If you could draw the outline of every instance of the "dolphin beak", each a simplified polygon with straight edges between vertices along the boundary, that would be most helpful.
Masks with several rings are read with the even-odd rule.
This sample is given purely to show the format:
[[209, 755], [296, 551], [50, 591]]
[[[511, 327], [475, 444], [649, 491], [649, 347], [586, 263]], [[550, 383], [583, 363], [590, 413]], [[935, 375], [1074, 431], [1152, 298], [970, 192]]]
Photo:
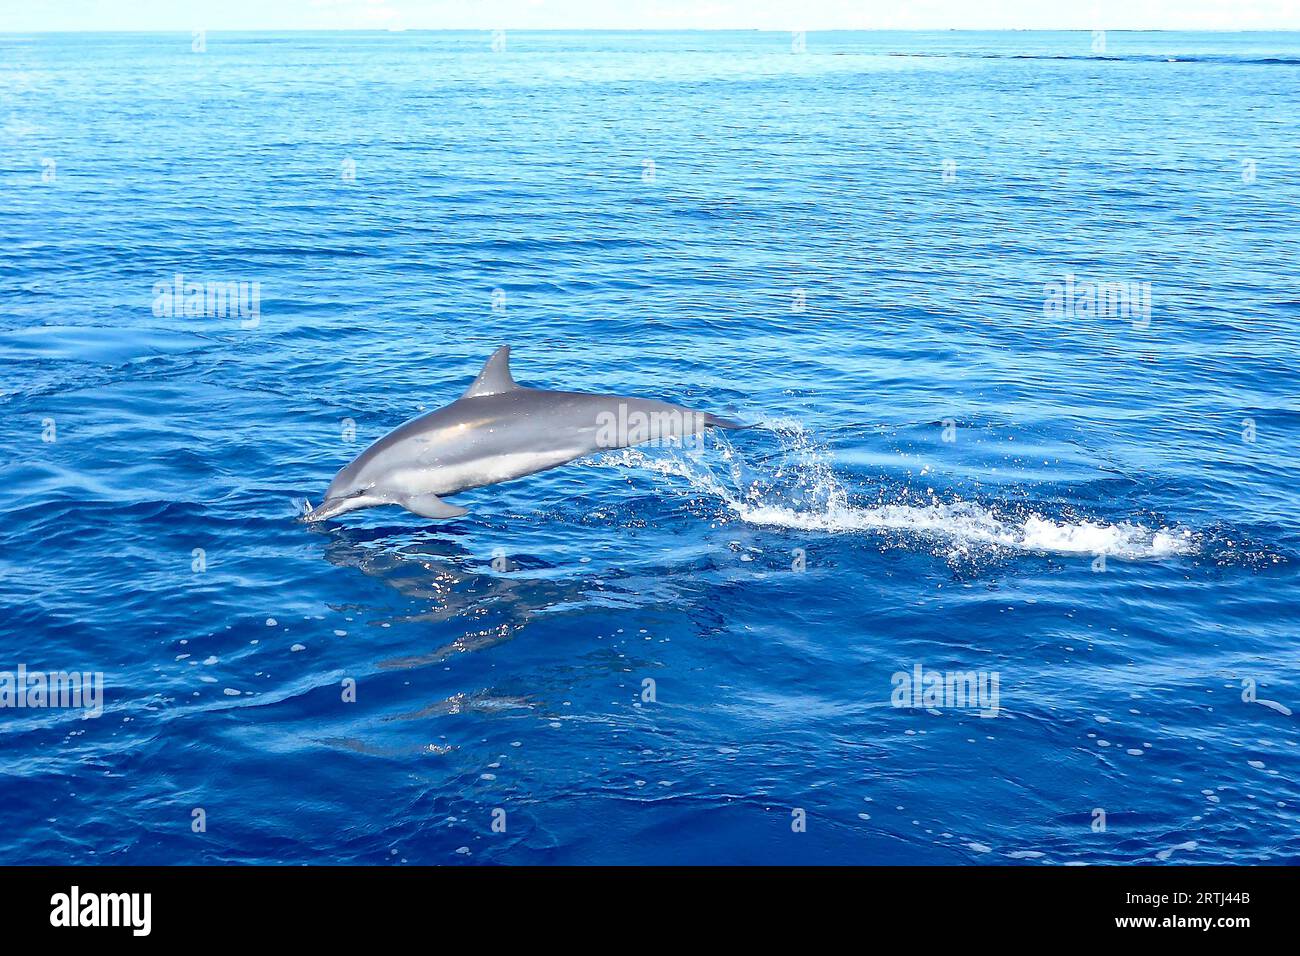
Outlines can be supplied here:
[[327, 520], [340, 514], [354, 509], [361, 506], [354, 496], [327, 499], [303, 516], [302, 520], [308, 522], [315, 522]]

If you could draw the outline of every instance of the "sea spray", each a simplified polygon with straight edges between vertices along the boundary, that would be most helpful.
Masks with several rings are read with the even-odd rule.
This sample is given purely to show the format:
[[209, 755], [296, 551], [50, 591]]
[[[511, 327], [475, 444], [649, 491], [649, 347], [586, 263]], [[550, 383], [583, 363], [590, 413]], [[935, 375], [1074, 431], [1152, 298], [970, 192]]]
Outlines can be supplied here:
[[1198, 537], [1186, 528], [1151, 528], [1139, 522], [1054, 518], [1029, 506], [974, 502], [950, 494], [944, 501], [929, 489], [922, 498], [908, 485], [883, 485], [874, 504], [856, 502], [833, 469], [833, 455], [798, 423], [784, 420], [764, 423], [764, 429], [777, 440], [778, 451], [749, 459], [727, 436], [715, 433], [708, 455], [679, 455], [672, 450], [628, 448], [602, 457], [597, 463], [639, 469], [669, 480], [684, 479], [695, 492], [724, 506], [723, 517], [759, 526], [833, 534], [854, 533], [897, 534], [905, 541], [925, 541], [937, 545], [935, 553], [955, 562], [988, 552], [1022, 552], [1077, 556], [1104, 556], [1127, 560], [1154, 560], [1198, 552]]

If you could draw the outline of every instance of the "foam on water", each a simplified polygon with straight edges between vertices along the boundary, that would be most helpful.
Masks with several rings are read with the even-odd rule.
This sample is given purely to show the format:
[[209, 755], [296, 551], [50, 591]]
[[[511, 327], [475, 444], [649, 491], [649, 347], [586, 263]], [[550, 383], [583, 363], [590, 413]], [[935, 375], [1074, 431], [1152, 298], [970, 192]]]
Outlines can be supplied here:
[[1195, 552], [1194, 539], [1188, 530], [1150, 529], [1142, 525], [1126, 522], [1058, 522], [1032, 512], [1022, 518], [1001, 518], [990, 508], [968, 502], [924, 506], [896, 505], [861, 507], [838, 503], [822, 513], [804, 512], [781, 506], [739, 504], [734, 508], [742, 520], [756, 524], [829, 532], [874, 531], [905, 531], [924, 537], [948, 539], [957, 553], [968, 553], [973, 547], [988, 546], [1045, 553], [1103, 555], [1135, 560], [1159, 558]]
[[713, 433], [709, 452], [625, 449], [605, 457], [604, 461], [688, 481], [693, 490], [722, 503], [728, 515], [748, 524], [829, 533], [900, 533], [904, 539], [938, 544], [935, 552], [951, 560], [999, 550], [1066, 555], [1100, 555], [1129, 560], [1151, 560], [1195, 553], [1198, 549], [1197, 537], [1187, 528], [1154, 528], [1128, 520], [1054, 518], [1030, 507], [968, 501], [952, 495], [946, 502], [927, 490], [929, 501], [906, 500], [915, 495], [906, 485], [895, 488], [889, 501], [884, 490], [874, 504], [855, 501], [833, 469], [830, 450], [814, 440], [800, 424], [783, 420], [764, 425], [780, 444], [779, 453], [754, 466], [724, 434]]

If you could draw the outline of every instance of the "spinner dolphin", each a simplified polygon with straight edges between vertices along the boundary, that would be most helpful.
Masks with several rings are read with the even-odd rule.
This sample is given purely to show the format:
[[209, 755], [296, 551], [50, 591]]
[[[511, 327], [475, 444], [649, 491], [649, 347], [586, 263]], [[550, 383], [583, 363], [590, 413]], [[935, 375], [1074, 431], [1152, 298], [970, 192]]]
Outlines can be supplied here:
[[323, 521], [353, 510], [392, 504], [426, 518], [442, 520], [463, 516], [467, 511], [442, 499], [454, 494], [546, 470], [590, 454], [660, 440], [698, 435], [711, 426], [732, 429], [749, 427], [714, 415], [656, 400], [614, 395], [537, 389], [516, 385], [509, 367], [510, 347], [498, 348], [465, 393], [449, 405], [410, 420], [373, 443], [335, 476], [319, 506], [305, 514], [305, 521]]

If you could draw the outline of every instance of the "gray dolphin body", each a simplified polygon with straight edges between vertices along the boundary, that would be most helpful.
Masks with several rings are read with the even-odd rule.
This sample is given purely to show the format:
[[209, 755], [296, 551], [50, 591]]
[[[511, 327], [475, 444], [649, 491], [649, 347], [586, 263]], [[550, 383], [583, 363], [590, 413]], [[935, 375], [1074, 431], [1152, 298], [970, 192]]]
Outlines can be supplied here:
[[335, 476], [321, 505], [305, 515], [307, 521], [325, 520], [353, 510], [394, 503], [421, 517], [444, 520], [465, 515], [467, 510], [441, 500], [446, 496], [549, 469], [589, 454], [664, 438], [680, 438], [698, 434], [708, 427], [743, 428], [748, 426], [665, 402], [623, 396], [534, 389], [516, 385], [509, 370], [509, 345], [496, 350], [468, 390], [452, 404], [409, 421], [376, 441]]

